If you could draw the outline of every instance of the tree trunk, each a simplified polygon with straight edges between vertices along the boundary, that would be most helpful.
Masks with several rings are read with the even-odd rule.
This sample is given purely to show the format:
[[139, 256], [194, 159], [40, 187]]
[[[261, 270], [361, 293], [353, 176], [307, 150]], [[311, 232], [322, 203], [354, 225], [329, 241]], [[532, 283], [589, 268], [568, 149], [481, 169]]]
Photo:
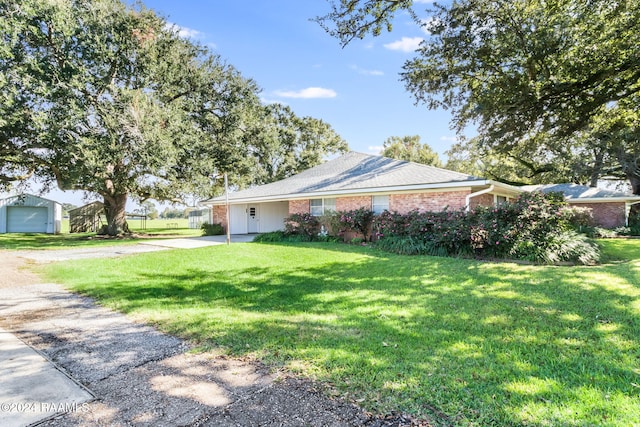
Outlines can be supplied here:
[[115, 236], [131, 232], [130, 231], [126, 219], [126, 204], [128, 196], [127, 194], [119, 194], [111, 196], [104, 195], [104, 205], [107, 222], [106, 233], [111, 236]]

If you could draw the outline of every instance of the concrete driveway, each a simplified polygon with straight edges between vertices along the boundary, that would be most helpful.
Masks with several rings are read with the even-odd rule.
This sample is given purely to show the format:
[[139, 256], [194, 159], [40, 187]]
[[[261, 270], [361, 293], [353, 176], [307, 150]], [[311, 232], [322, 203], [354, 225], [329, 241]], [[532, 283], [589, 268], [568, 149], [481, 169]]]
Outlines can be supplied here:
[[[140, 244], [152, 246], [157, 246], [169, 248], [176, 248], [187, 249], [226, 244], [226, 235], [220, 236], [210, 236], [192, 237], [163, 239], [152, 239], [141, 241]], [[230, 243], [245, 243], [253, 241], [256, 235], [231, 235]]]
[[[165, 239], [156, 239], [140, 240], [137, 244], [127, 245], [101, 246], [78, 248], [74, 248], [55, 250], [21, 250], [11, 251], [10, 253], [16, 256], [38, 262], [53, 262], [78, 259], [95, 258], [116, 257], [133, 254], [158, 251], [170, 249], [192, 249], [218, 245], [222, 245], [226, 243], [226, 236], [204, 236], [200, 237], [185, 237]], [[244, 243], [252, 241], [255, 235], [231, 235], [231, 243]]]

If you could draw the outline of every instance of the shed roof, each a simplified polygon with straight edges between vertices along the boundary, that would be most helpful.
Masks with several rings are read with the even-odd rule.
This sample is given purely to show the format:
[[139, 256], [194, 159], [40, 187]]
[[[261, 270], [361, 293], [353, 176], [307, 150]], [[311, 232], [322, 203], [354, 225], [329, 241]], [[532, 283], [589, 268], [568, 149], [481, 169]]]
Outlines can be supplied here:
[[44, 201], [46, 202], [60, 205], [60, 202], [58, 202], [54, 200], [46, 198], [40, 196], [27, 193], [20, 193], [22, 194], [17, 194], [1, 199], [0, 200], [0, 204], [10, 204], [10, 201], [14, 199], [28, 199], [30, 198]]
[[[291, 197], [296, 195], [314, 193], [333, 193], [343, 194], [350, 191], [356, 192], [365, 190], [378, 191], [400, 187], [421, 185], [425, 186], [452, 183], [459, 185], [465, 183], [472, 185], [478, 181], [485, 181], [470, 175], [426, 165], [355, 152], [351, 152], [282, 180], [229, 194], [230, 201], [284, 197]], [[222, 196], [204, 202], [215, 202], [223, 200]]]

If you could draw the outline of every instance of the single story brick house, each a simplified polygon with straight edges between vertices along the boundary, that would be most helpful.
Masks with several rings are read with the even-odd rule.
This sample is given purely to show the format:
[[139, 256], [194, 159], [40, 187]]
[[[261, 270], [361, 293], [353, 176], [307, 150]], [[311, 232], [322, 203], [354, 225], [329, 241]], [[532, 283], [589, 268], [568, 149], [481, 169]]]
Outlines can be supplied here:
[[[469, 175], [425, 165], [354, 152], [350, 152], [339, 157], [280, 181], [258, 186], [229, 194], [230, 233], [235, 234], [260, 233], [283, 229], [284, 218], [291, 214], [308, 212], [318, 216], [328, 211], [343, 211], [366, 207], [377, 213], [387, 210], [405, 213], [415, 209], [427, 210], [458, 209], [479, 204], [490, 204], [515, 197], [522, 191], [516, 187], [475, 177]], [[212, 207], [212, 221], [226, 226], [226, 206], [225, 197], [217, 197], [200, 203]]]
[[[491, 206], [514, 198], [527, 189], [436, 167], [355, 152], [350, 152], [346, 154], [283, 180], [231, 193], [228, 197], [231, 234], [243, 234], [260, 233], [284, 229], [284, 218], [294, 213], [310, 213], [318, 216], [330, 211], [344, 211], [365, 207], [377, 213], [387, 210], [405, 213], [415, 209], [426, 211], [439, 211], [445, 208], [456, 210], [480, 205]], [[226, 201], [223, 195], [200, 203], [211, 208], [211, 221], [226, 226]], [[622, 204], [635, 200], [640, 202], [640, 197], [628, 196]], [[590, 203], [588, 198], [581, 198], [580, 203]], [[617, 214], [616, 221], [621, 220]]]

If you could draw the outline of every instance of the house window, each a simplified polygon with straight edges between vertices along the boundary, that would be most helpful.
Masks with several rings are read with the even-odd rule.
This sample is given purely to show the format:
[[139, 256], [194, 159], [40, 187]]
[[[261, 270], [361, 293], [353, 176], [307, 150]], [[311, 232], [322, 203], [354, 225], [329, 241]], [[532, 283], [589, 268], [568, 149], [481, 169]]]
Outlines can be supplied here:
[[327, 213], [335, 212], [336, 208], [336, 198], [324, 198], [322, 199], [310, 199], [310, 213], [315, 216], [321, 216]]
[[372, 199], [372, 211], [376, 214], [380, 214], [386, 210], [389, 210], [389, 196], [387, 195], [383, 195], [379, 196], [373, 196]]
[[495, 204], [498, 205], [505, 203], [508, 201], [508, 198], [505, 196], [496, 195], [495, 198]]

